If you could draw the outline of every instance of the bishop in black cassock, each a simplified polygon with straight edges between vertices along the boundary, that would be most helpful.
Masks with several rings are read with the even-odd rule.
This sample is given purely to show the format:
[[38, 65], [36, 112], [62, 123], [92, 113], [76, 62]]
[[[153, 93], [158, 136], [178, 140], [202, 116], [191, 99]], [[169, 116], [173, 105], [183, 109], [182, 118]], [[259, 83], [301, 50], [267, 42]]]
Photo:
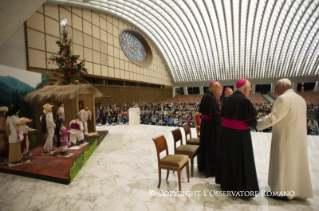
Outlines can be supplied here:
[[209, 90], [204, 95], [201, 102], [199, 111], [202, 115], [201, 117], [200, 140], [199, 154], [198, 159], [199, 159], [198, 166], [199, 172], [204, 172], [207, 177], [214, 176], [216, 175], [217, 151], [217, 142], [219, 138], [220, 132], [221, 123], [220, 112], [219, 96], [221, 95], [221, 87], [218, 81], [211, 81], [209, 86]]
[[[249, 95], [251, 88], [250, 82], [245, 79], [239, 79], [236, 84], [237, 91], [225, 100], [221, 114], [223, 120], [221, 128], [220, 143], [218, 150], [218, 158], [220, 162], [218, 164], [218, 173], [216, 177], [216, 183], [221, 185], [222, 190], [229, 191], [236, 191], [237, 194], [240, 191], [248, 191], [258, 193], [259, 189], [255, 165], [253, 149], [250, 132], [250, 128], [255, 128], [258, 120], [256, 119], [257, 113], [251, 102], [247, 97]], [[239, 196], [248, 196], [243, 194]]]

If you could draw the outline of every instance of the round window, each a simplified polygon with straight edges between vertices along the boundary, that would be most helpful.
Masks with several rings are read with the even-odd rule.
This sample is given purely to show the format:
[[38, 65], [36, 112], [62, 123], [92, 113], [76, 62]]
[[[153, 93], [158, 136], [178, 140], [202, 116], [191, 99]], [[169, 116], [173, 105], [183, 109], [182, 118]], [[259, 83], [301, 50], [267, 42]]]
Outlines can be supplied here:
[[144, 67], [148, 67], [151, 64], [152, 60], [152, 51], [150, 47], [142, 35], [135, 31], [128, 29], [121, 31], [119, 38], [120, 43], [121, 47], [128, 59], [137, 65]]
[[146, 57], [146, 52], [144, 47], [140, 40], [137, 38], [132, 34], [128, 32], [124, 32], [121, 36], [121, 45], [123, 50], [127, 56], [136, 61], [144, 61]]

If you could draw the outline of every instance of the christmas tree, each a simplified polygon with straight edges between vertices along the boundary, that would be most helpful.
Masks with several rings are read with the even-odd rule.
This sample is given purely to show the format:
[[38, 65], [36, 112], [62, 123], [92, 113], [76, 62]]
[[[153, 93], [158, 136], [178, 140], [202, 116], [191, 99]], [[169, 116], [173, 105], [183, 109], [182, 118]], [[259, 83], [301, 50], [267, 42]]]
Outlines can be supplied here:
[[51, 60], [48, 62], [50, 65], [50, 61], [58, 66], [57, 68], [52, 68], [48, 70], [57, 80], [56, 84], [59, 85], [77, 84], [81, 83], [85, 84], [89, 82], [83, 78], [87, 75], [87, 70], [85, 67], [85, 60], [80, 61], [82, 62], [77, 63], [80, 56], [78, 55], [72, 55], [71, 53], [72, 38], [68, 39], [68, 33], [65, 27], [66, 21], [63, 26], [61, 21], [63, 29], [62, 36], [62, 40], [57, 40], [56, 43], [59, 47], [58, 56], [53, 55], [47, 60]]

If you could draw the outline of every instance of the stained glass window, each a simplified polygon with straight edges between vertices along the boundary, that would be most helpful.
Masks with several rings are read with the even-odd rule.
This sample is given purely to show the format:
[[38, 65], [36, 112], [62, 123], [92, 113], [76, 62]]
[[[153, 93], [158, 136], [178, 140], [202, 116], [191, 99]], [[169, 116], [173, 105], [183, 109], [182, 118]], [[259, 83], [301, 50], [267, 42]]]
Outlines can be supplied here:
[[146, 57], [146, 53], [145, 49], [143, 45], [135, 36], [128, 32], [123, 32], [121, 36], [121, 45], [123, 50], [127, 56], [136, 61], [144, 61]]

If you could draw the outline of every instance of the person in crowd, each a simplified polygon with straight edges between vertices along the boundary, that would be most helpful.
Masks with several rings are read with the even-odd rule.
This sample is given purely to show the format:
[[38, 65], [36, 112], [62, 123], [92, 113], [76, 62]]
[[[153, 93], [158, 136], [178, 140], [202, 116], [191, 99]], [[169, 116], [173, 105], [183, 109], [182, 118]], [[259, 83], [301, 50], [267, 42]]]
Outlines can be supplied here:
[[102, 104], [100, 104], [99, 107], [98, 111], [99, 109], [99, 125], [103, 125], [103, 113], [104, 109]]
[[128, 122], [127, 112], [124, 112], [122, 120], [123, 120], [123, 124], [127, 124]]
[[177, 127], [178, 125], [178, 117], [176, 115], [174, 118], [174, 126]]
[[114, 111], [110, 108], [109, 107], [108, 116], [108, 122], [107, 126], [111, 125], [113, 121]]
[[[19, 137], [21, 141], [21, 152], [23, 157], [28, 157], [32, 155], [29, 151], [30, 144], [28, 134], [30, 132], [34, 132], [38, 130], [34, 129], [33, 129], [27, 126], [26, 123], [27, 122], [31, 122], [31, 120], [29, 119], [24, 118], [20, 118], [20, 121], [25, 122], [25, 124], [21, 124], [20, 126], [19, 133]], [[24, 121], [25, 120], [27, 121]]]
[[113, 121], [112, 125], [115, 125], [116, 124], [118, 115], [117, 112], [116, 108], [112, 108], [115, 109], [113, 113], [113, 117], [112, 121]]
[[96, 112], [96, 124], [97, 126], [101, 126], [103, 124], [99, 123], [101, 122], [100, 117], [99, 109], [97, 109]]
[[83, 109], [79, 112], [80, 116], [80, 119], [84, 126], [84, 131], [85, 133], [89, 133], [88, 124], [88, 123], [91, 119], [92, 114], [90, 110], [89, 109], [88, 105], [86, 105], [84, 109]]
[[8, 107], [2, 106], [0, 108], [0, 163], [2, 163], [6, 162], [7, 148], [7, 140], [8, 138], [6, 133], [7, 131], [7, 124], [6, 119], [5, 117], [8, 110]]
[[121, 112], [118, 112], [117, 121], [118, 119], [118, 124], [123, 124], [122, 120], [122, 116]]
[[[42, 107], [44, 108], [43, 112], [45, 117], [45, 125], [47, 133], [47, 137], [45, 142], [44, 147], [43, 153], [46, 154], [50, 153], [53, 151], [55, 151], [53, 147], [53, 142], [55, 127], [56, 125], [53, 120], [52, 109], [53, 105], [51, 105], [48, 103], [47, 103]], [[65, 117], [60, 117], [63, 118]]]
[[[245, 79], [239, 79], [236, 84], [237, 91], [225, 101], [221, 113], [220, 117], [223, 118], [221, 130], [221, 135], [218, 147], [218, 172], [216, 178], [216, 183], [221, 185], [221, 189], [225, 191], [234, 191], [238, 193], [242, 191], [248, 191], [254, 194], [249, 194], [249, 196], [253, 196], [260, 191], [259, 190], [252, 143], [250, 132], [250, 128], [255, 128], [257, 123], [257, 113], [252, 103], [247, 97], [249, 96], [251, 89], [251, 85], [249, 81]], [[242, 194], [239, 196], [246, 196]]]
[[65, 119], [65, 113], [64, 104], [65, 103], [61, 102], [58, 104], [58, 108], [56, 112], [57, 118], [61, 118]]
[[71, 147], [77, 145], [83, 144], [85, 143], [84, 134], [84, 128], [83, 124], [80, 120], [80, 115], [78, 112], [75, 116], [75, 119], [71, 121], [69, 125], [70, 129], [70, 145]]
[[112, 121], [111, 115], [112, 117], [111, 112], [110, 104], [107, 108], [107, 121], [106, 126], [107, 126], [111, 125]]
[[219, 98], [221, 94], [221, 86], [218, 81], [212, 80], [209, 84], [208, 91], [204, 95], [201, 101], [200, 107], [200, 111], [202, 114], [201, 118], [200, 139], [199, 157], [198, 168], [199, 172], [203, 172], [207, 177], [216, 176], [217, 152], [217, 141], [219, 140], [220, 132], [220, 128], [222, 121], [220, 117], [220, 109]]
[[8, 111], [7, 113], [7, 117], [6, 121], [9, 128], [9, 132], [8, 136], [9, 142], [9, 155], [8, 162], [15, 164], [22, 163], [24, 162], [22, 158], [21, 149], [21, 140], [19, 134], [19, 126], [33, 121], [31, 120], [26, 118], [22, 120], [20, 119], [19, 119], [18, 115], [20, 111], [20, 107], [17, 105], [12, 105]]
[[188, 117], [188, 119], [186, 123], [190, 125], [191, 128], [192, 126], [193, 128], [194, 124], [191, 117]]
[[168, 126], [173, 126], [174, 122], [172, 117], [170, 116], [168, 120]]
[[319, 134], [318, 131], [318, 122], [312, 118], [308, 121], [308, 125], [309, 129], [310, 130], [312, 135], [317, 135]]
[[268, 184], [273, 194], [270, 195], [277, 197], [284, 197], [280, 195], [275, 194], [286, 191], [294, 191], [294, 196], [287, 196], [288, 199], [299, 198], [305, 199], [313, 197], [313, 193], [310, 174], [309, 170], [308, 157], [307, 128], [306, 129], [307, 119], [306, 115], [307, 109], [306, 102], [301, 96], [294, 92], [291, 86], [291, 80], [284, 78], [278, 81], [275, 88], [278, 95], [272, 109], [271, 113], [265, 117], [258, 120], [257, 127], [258, 130], [262, 130], [271, 126], [272, 126], [272, 135], [270, 153], [269, 171], [268, 178]]
[[106, 107], [103, 108], [102, 120], [101, 124], [105, 124], [106, 125], [107, 124], [108, 114]]

